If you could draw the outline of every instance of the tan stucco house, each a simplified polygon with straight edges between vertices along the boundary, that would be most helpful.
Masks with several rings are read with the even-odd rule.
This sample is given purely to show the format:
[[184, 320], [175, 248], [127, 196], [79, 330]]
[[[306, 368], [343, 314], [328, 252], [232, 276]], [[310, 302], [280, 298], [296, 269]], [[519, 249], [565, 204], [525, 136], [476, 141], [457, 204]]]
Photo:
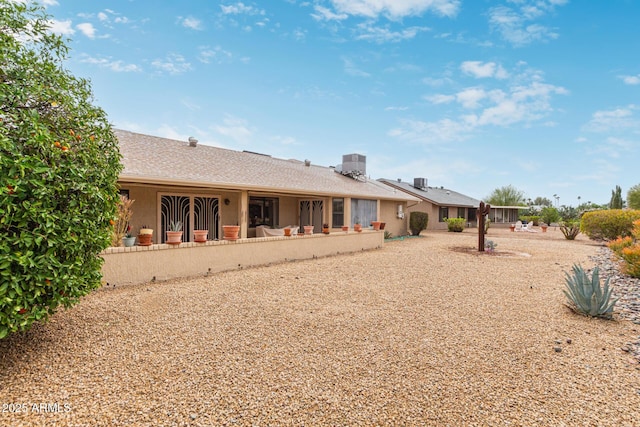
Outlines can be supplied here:
[[[469, 227], [477, 227], [477, 210], [480, 204], [480, 200], [465, 195], [443, 187], [430, 187], [426, 178], [414, 178], [413, 184], [399, 180], [380, 179], [379, 181], [393, 188], [411, 195], [419, 199], [419, 203], [408, 203], [408, 213], [415, 211], [426, 212], [429, 216], [428, 229], [447, 229], [445, 218], [465, 218]], [[489, 218], [494, 225], [515, 223], [518, 219], [518, 212], [524, 207], [516, 206], [491, 206]]]
[[385, 229], [395, 235], [407, 235], [408, 218], [403, 217], [408, 205], [418, 203], [419, 199], [407, 193], [398, 191], [381, 182], [366, 178], [365, 157], [357, 154], [345, 155], [341, 164], [336, 167], [319, 166], [307, 161], [280, 159], [263, 154], [244, 151], [237, 151], [199, 144], [193, 137], [183, 141], [168, 139], [121, 130], [114, 130], [118, 139], [124, 167], [119, 179], [120, 191], [134, 201], [131, 225], [134, 232], [144, 226], [155, 229], [154, 244], [165, 243], [165, 233], [171, 221], [181, 221], [184, 225], [184, 242], [192, 242], [194, 229], [209, 229], [209, 240], [220, 240], [222, 225], [240, 225], [240, 238], [255, 238], [257, 228], [261, 226], [275, 228], [291, 225], [301, 226], [314, 225], [314, 232], [320, 232], [324, 223], [335, 232], [343, 226], [351, 227], [359, 221], [366, 229], [374, 219], [385, 222]]

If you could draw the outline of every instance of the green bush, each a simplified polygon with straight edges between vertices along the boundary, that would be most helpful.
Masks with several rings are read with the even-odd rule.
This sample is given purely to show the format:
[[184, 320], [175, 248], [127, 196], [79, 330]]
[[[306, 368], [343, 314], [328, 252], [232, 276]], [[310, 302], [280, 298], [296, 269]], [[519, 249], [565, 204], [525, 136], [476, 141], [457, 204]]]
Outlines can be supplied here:
[[98, 255], [109, 243], [115, 216], [118, 193], [116, 183], [121, 166], [117, 143], [104, 111], [91, 105], [92, 95], [88, 81], [71, 76], [62, 66], [68, 52], [61, 38], [48, 32], [49, 18], [40, 6], [30, 3], [1, 1], [0, 6], [0, 75], [0, 194], [0, 339], [14, 332], [28, 329], [34, 321], [44, 320], [61, 305], [69, 307], [100, 284], [102, 260]]
[[523, 215], [525, 216], [521, 216], [518, 218], [522, 221], [527, 221], [527, 223], [531, 222], [535, 226], [539, 226], [540, 216], [536, 215]]
[[590, 239], [597, 240], [613, 240], [619, 237], [624, 237], [632, 235], [633, 223], [634, 220], [640, 219], [640, 210], [630, 210], [615, 209], [611, 210], [603, 210], [587, 212], [583, 215], [581, 220], [580, 231], [587, 235]]
[[426, 229], [428, 224], [428, 213], [424, 212], [415, 211], [410, 213], [409, 227], [413, 236], [419, 236], [421, 231]]
[[[556, 223], [560, 221], [561, 219], [560, 215], [557, 209], [553, 207], [544, 207], [541, 212], [540, 218], [545, 224], [549, 225], [552, 223]], [[539, 224], [535, 224], [533, 225], [537, 225]]]
[[447, 218], [446, 220], [449, 232], [462, 232], [464, 229], [465, 222], [466, 222], [464, 218]]

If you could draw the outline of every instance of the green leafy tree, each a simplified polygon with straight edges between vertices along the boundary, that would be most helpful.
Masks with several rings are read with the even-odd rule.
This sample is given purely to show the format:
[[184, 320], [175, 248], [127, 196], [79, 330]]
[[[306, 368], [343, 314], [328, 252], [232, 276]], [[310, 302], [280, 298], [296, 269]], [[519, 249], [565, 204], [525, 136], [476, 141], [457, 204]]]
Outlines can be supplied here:
[[88, 81], [72, 76], [62, 65], [69, 52], [64, 40], [48, 31], [49, 17], [37, 3], [0, 0], [0, 339], [14, 332], [28, 329], [33, 322], [47, 319], [60, 305], [68, 307], [101, 284], [101, 259], [98, 254], [109, 245], [118, 194], [116, 182], [121, 168], [117, 142], [103, 110], [92, 105], [93, 99]]
[[616, 186], [615, 190], [612, 190], [612, 196], [609, 204], [609, 208], [612, 209], [622, 209], [624, 204], [622, 196], [622, 191], [620, 186], [616, 185]]
[[523, 192], [510, 185], [495, 189], [487, 198], [485, 202], [493, 206], [526, 206], [525, 198]]
[[545, 224], [550, 225], [551, 223], [555, 223], [559, 222], [561, 218], [559, 213], [557, 209], [553, 207], [548, 206], [544, 208], [543, 208], [541, 212], [541, 219]]
[[627, 195], [627, 206], [631, 209], [633, 209], [640, 210], [640, 184], [637, 184], [629, 189]]
[[552, 206], [553, 204], [553, 202], [549, 199], [545, 197], [539, 197], [541, 196], [537, 197], [533, 200], [533, 205], [542, 206]]

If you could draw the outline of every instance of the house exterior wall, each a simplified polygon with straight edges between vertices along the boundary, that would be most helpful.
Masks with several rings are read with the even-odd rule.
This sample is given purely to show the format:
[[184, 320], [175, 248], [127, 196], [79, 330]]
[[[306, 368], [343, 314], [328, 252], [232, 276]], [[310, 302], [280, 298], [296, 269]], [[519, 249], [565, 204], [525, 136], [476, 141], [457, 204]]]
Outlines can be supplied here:
[[[386, 222], [384, 231], [388, 231], [393, 236], [400, 236], [409, 235], [408, 226], [407, 203], [394, 201], [381, 201], [380, 206], [380, 216], [379, 214], [380, 221]], [[405, 214], [404, 218], [398, 218], [398, 205], [402, 205], [402, 210]]]
[[182, 277], [202, 276], [218, 272], [274, 263], [340, 254], [380, 248], [384, 242], [384, 233], [380, 231], [365, 230], [359, 233], [353, 231], [345, 232], [334, 232], [328, 235], [320, 234], [289, 237], [265, 237], [232, 241], [211, 241], [204, 243], [183, 243], [176, 247], [164, 244], [144, 247], [136, 246], [129, 248], [120, 247], [107, 249], [101, 255], [105, 261], [102, 270], [104, 283], [112, 285], [123, 285], [144, 283], [154, 280], [165, 280]]

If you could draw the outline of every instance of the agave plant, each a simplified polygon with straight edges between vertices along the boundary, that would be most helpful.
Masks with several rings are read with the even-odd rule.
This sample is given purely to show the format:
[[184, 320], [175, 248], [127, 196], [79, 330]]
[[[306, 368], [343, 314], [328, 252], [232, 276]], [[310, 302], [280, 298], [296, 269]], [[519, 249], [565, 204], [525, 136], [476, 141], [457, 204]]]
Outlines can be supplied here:
[[611, 301], [612, 290], [609, 286], [609, 277], [605, 282], [602, 288], [600, 284], [599, 268], [595, 267], [590, 278], [580, 265], [573, 264], [573, 277], [566, 272], [566, 289], [563, 291], [569, 302], [568, 306], [576, 312], [593, 317], [601, 317], [611, 319], [614, 305], [617, 299]]

